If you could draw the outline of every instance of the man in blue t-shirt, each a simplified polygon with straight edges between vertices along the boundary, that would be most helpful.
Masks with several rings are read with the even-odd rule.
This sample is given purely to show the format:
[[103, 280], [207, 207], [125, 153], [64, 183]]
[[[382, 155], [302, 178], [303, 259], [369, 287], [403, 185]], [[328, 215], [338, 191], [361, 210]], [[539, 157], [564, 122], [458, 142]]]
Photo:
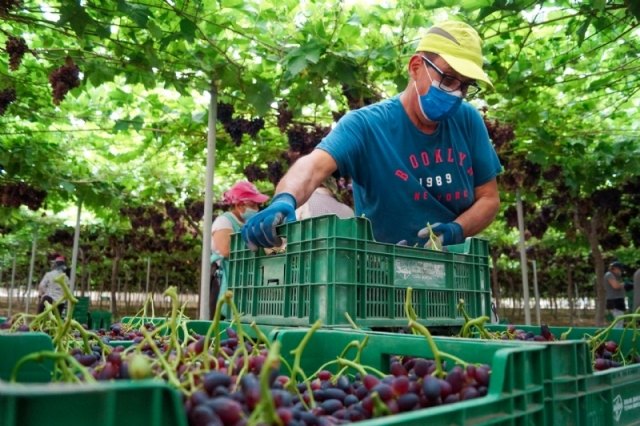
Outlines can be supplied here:
[[352, 179], [356, 215], [370, 218], [376, 241], [394, 243], [404, 239], [410, 245], [425, 242], [425, 229], [428, 223], [444, 245], [460, 243], [468, 236], [477, 234], [492, 222], [499, 208], [499, 197], [496, 180], [501, 167], [480, 114], [462, 98], [478, 93], [477, 81], [492, 85], [482, 68], [481, 39], [473, 28], [461, 22], [448, 21], [428, 29], [408, 64], [409, 82], [406, 89], [398, 96], [346, 114], [328, 136], [309, 154], [296, 162], [278, 185], [272, 203], [243, 226], [242, 235], [250, 248], [277, 246], [281, 243], [274, 228], [284, 221], [295, 220], [295, 208], [306, 201], [317, 186], [336, 170]]

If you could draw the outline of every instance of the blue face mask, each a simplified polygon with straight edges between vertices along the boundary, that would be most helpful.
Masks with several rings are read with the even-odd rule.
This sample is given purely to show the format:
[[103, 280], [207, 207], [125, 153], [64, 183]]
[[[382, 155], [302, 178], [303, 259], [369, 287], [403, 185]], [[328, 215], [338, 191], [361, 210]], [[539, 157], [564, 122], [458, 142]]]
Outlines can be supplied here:
[[247, 207], [243, 213], [242, 212], [241, 216], [245, 222], [258, 213], [258, 210]]
[[[457, 110], [461, 104], [462, 100], [462, 94], [460, 91], [446, 92], [433, 84], [433, 81], [426, 94], [422, 95], [418, 91], [416, 82], [414, 80], [414, 86], [419, 99], [419, 107], [424, 117], [431, 121], [442, 121], [452, 116]], [[431, 78], [428, 72], [427, 70], [427, 75]]]

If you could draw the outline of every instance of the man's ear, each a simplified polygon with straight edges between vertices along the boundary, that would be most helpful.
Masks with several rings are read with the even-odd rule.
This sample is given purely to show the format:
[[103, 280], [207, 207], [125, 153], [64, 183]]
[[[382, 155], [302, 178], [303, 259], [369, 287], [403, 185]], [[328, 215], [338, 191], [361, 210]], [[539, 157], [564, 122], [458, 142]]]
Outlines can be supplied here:
[[413, 54], [408, 63], [408, 69], [409, 77], [415, 81], [417, 80], [417, 74], [419, 70], [419, 69], [422, 65], [422, 59], [420, 55], [416, 54]]

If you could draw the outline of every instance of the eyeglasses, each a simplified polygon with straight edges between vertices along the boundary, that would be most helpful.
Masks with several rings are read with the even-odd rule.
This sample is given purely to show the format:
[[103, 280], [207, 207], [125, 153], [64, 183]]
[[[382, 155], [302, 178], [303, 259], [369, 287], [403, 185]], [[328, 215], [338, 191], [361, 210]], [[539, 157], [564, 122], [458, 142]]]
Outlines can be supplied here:
[[467, 96], [474, 96], [481, 90], [475, 81], [469, 82], [464, 82], [455, 77], [445, 73], [441, 70], [432, 62], [428, 58], [421, 56], [424, 62], [436, 71], [440, 78], [438, 85], [438, 87], [446, 92], [453, 92], [459, 90]]

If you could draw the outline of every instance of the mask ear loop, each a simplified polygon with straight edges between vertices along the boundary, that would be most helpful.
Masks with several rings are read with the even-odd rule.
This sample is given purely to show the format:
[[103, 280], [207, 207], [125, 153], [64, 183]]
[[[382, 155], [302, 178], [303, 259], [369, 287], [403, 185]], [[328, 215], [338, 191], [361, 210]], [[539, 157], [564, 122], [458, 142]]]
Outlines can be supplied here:
[[[418, 102], [419, 108], [422, 114], [427, 120], [431, 121], [430, 119], [424, 111], [422, 106], [422, 102], [420, 100], [422, 95], [420, 95], [419, 91], [417, 88], [417, 83], [415, 79], [414, 80], [414, 88], [416, 92], [416, 94], [418, 98]], [[429, 71], [423, 61], [423, 65], [428, 76], [431, 82], [431, 84], [433, 84], [433, 80], [430, 76], [430, 75]]]
[[424, 117], [428, 120], [429, 120], [428, 116], [426, 114], [423, 109], [421, 100], [421, 96], [417, 88], [417, 84], [415, 80], [414, 81], [414, 87], [417, 97], [418, 101], [418, 105], [421, 112]]

